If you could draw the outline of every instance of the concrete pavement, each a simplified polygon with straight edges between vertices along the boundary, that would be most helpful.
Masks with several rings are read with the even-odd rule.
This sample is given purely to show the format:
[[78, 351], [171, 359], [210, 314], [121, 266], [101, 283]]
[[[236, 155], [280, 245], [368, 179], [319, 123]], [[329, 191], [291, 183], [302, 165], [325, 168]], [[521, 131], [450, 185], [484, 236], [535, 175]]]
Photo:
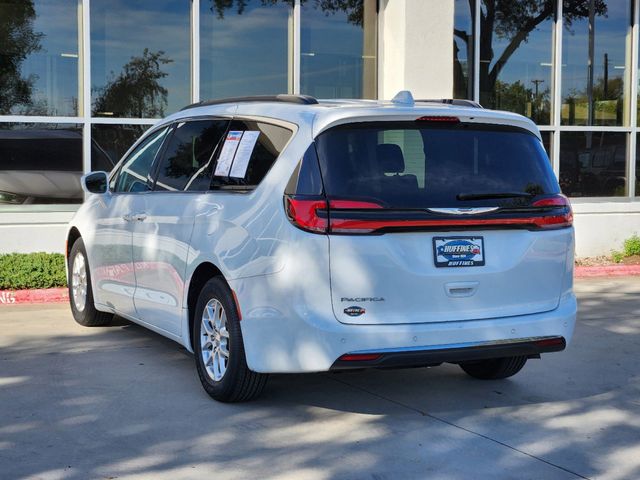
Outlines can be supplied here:
[[377, 479], [554, 479], [603, 478], [617, 480], [640, 478], [640, 277], [586, 280], [577, 283], [581, 312], [574, 341], [567, 351], [529, 362], [522, 372], [508, 381], [484, 382], [469, 378], [455, 365], [426, 369], [273, 376], [262, 399], [248, 404], [226, 405], [214, 402], [201, 390], [191, 357], [180, 346], [138, 326], [123, 322], [113, 327], [88, 329], [74, 324], [67, 306], [0, 307], [0, 479], [180, 478]]

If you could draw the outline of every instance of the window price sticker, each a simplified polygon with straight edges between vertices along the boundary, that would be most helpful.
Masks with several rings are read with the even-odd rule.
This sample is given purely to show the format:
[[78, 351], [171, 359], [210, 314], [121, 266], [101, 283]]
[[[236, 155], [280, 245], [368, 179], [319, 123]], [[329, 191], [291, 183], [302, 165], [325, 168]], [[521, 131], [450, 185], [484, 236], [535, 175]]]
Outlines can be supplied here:
[[241, 139], [235, 154], [235, 156], [229, 176], [236, 178], [243, 178], [245, 177], [249, 162], [254, 148], [260, 133], [259, 131], [245, 131]]
[[235, 154], [239, 144], [243, 135], [243, 131], [229, 131], [226, 138], [220, 155], [218, 160], [214, 174], [216, 176], [229, 176]]

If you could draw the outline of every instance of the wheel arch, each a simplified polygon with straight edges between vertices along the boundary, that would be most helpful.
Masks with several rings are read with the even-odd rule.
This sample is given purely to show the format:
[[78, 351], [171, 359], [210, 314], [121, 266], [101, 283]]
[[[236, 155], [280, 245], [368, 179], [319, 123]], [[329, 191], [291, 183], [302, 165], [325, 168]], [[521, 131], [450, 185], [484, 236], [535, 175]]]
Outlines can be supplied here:
[[193, 340], [195, 321], [195, 310], [199, 294], [206, 283], [211, 279], [215, 277], [220, 277], [228, 284], [223, 274], [219, 268], [212, 263], [207, 261], [198, 265], [191, 276], [188, 287], [186, 300], [188, 320], [188, 337], [183, 340], [189, 344], [185, 346], [193, 352]]
[[67, 239], [65, 249], [65, 256], [68, 258], [70, 252], [73, 245], [77, 240], [77, 239], [81, 238], [81, 235], [78, 229], [74, 226], [72, 227], [71, 227], [67, 234]]
[[65, 253], [65, 269], [67, 282], [70, 282], [69, 256], [72, 248], [74, 244], [81, 236], [79, 230], [74, 226], [68, 230], [66, 241], [64, 255]]

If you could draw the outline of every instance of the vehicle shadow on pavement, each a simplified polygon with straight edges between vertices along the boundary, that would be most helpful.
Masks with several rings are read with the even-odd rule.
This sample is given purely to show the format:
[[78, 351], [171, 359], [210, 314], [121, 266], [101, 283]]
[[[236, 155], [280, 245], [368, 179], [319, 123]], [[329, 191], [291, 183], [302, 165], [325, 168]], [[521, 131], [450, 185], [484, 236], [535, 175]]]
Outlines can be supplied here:
[[192, 356], [175, 343], [138, 326], [120, 320], [114, 327], [87, 329], [75, 325], [66, 310], [42, 320], [9, 319], [26, 325], [23, 330], [2, 339], [0, 374], [0, 478], [193, 478], [215, 473], [215, 478], [377, 478], [587, 478], [595, 476], [617, 479], [640, 478], [640, 378], [636, 372], [640, 351], [640, 308], [637, 284], [635, 293], [599, 286], [596, 295], [586, 291], [574, 342], [567, 351], [529, 362], [520, 374], [506, 381], [484, 382], [467, 377], [455, 364], [432, 368], [272, 376], [263, 397], [248, 404], [226, 405], [211, 400], [199, 386]]

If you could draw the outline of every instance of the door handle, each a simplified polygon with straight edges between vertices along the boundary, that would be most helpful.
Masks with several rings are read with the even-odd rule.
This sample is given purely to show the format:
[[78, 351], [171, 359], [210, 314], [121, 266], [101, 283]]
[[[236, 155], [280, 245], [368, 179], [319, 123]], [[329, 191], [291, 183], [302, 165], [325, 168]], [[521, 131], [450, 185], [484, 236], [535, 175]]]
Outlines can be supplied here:
[[122, 216], [123, 219], [128, 222], [135, 221], [144, 221], [147, 217], [146, 213], [138, 213], [136, 214], [126, 214]]

